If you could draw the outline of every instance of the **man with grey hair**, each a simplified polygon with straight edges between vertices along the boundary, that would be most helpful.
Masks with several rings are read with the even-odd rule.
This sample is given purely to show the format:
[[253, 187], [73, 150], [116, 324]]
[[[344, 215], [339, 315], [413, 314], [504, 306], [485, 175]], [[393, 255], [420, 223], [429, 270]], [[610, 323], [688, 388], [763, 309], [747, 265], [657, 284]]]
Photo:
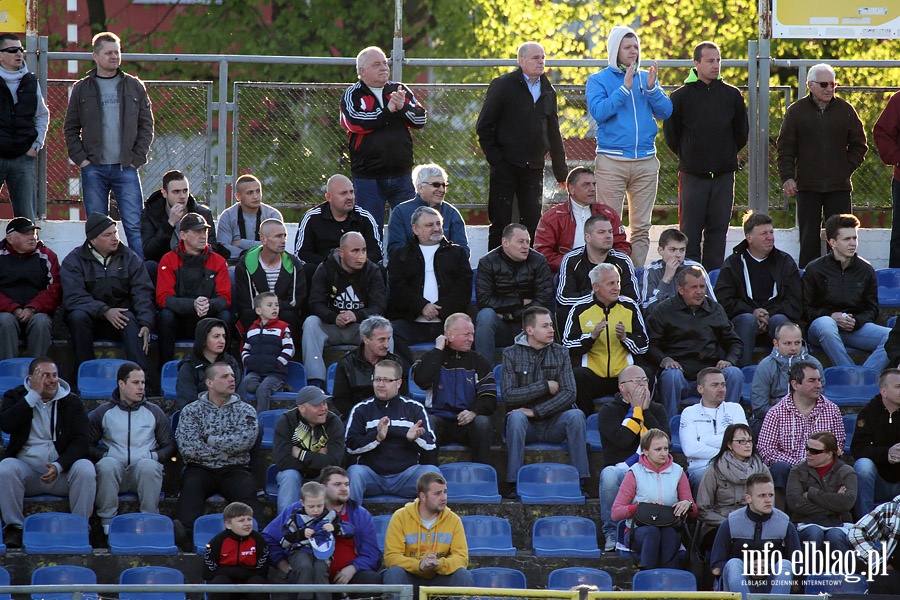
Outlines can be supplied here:
[[614, 395], [618, 390], [618, 375], [626, 367], [635, 363], [635, 356], [647, 353], [648, 339], [640, 309], [635, 300], [621, 295], [620, 274], [616, 264], [600, 263], [589, 272], [592, 294], [588, 297], [580, 300], [569, 309], [562, 337], [564, 347], [568, 349], [572, 360], [577, 392], [576, 401], [579, 408], [588, 416], [594, 412], [593, 398]]
[[413, 213], [417, 208], [429, 206], [439, 212], [444, 221], [444, 236], [452, 242], [460, 246], [470, 255], [464, 220], [458, 210], [444, 200], [450, 185], [446, 171], [437, 164], [418, 165], [413, 171], [412, 178], [417, 192], [414, 198], [401, 203], [392, 209], [388, 225], [387, 244], [387, 256], [391, 257], [395, 251], [407, 244], [413, 236], [411, 221]]
[[459, 312], [464, 312], [471, 299], [472, 270], [465, 250], [444, 238], [441, 214], [432, 207], [423, 206], [415, 209], [411, 218], [414, 237], [394, 253], [388, 269], [390, 297], [388, 305], [388, 316], [392, 319], [396, 338], [396, 348], [406, 368], [412, 365], [413, 360], [409, 345], [417, 343], [430, 342], [442, 333], [442, 322], [447, 316]]
[[490, 225], [488, 249], [500, 246], [504, 227], [512, 221], [513, 199], [518, 200], [519, 222], [525, 224], [532, 240], [541, 215], [541, 200], [543, 189], [545, 154], [550, 152], [554, 177], [561, 184], [565, 181], [568, 171], [563, 143], [559, 128], [556, 92], [545, 73], [545, 54], [541, 45], [535, 42], [524, 42], [518, 49], [518, 69], [494, 79], [489, 86], [476, 126], [479, 142], [491, 169], [488, 206]]
[[384, 222], [385, 200], [393, 207], [415, 195], [410, 175], [413, 165], [413, 143], [409, 128], [421, 129], [427, 122], [427, 111], [404, 84], [388, 80], [391, 73], [387, 58], [381, 49], [373, 46], [363, 49], [357, 56], [358, 81], [343, 93], [340, 108], [340, 122], [349, 135], [349, 148], [354, 189], [361, 207], [373, 215], [380, 235]]
[[867, 150], [866, 135], [860, 119], [852, 105], [835, 95], [836, 86], [834, 69], [826, 64], [817, 64], [810, 68], [807, 75], [808, 95], [794, 103], [787, 109], [777, 141], [779, 173], [785, 195], [796, 196], [800, 243], [799, 266], [802, 270], [812, 260], [821, 256], [821, 223], [834, 214], [851, 213], [851, 175], [862, 163]]
[[[372, 382], [375, 364], [382, 360], [388, 359], [400, 362], [400, 358], [391, 351], [393, 343], [391, 322], [383, 316], [375, 315], [365, 319], [359, 326], [361, 341], [358, 348], [344, 355], [337, 363], [333, 392], [333, 405], [345, 422], [351, 410], [358, 402], [372, 396], [374, 392]], [[401, 393], [407, 393], [405, 381]]]

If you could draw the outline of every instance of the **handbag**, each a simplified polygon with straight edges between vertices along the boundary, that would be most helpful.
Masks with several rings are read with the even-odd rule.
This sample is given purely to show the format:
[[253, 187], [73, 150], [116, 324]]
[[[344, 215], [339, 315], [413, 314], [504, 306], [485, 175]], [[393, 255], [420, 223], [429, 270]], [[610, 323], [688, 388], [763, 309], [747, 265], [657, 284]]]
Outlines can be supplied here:
[[634, 514], [632, 518], [637, 525], [643, 525], [661, 527], [673, 526], [681, 519], [676, 517], [672, 506], [645, 502], [638, 503]]

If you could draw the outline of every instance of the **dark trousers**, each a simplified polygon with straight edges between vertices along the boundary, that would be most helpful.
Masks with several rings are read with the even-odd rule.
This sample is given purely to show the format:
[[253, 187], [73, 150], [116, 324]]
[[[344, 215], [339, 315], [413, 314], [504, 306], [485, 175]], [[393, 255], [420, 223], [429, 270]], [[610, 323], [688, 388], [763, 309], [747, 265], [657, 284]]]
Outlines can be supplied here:
[[[255, 575], [245, 579], [230, 577], [220, 573], [207, 582], [210, 584], [216, 585], [223, 584], [260, 584], [264, 585], [268, 583], [266, 577], [261, 575]], [[269, 595], [267, 593], [255, 594], [239, 593], [231, 594], [222, 593], [220, 594], [209, 594], [209, 600], [268, 600]]]
[[614, 396], [618, 391], [618, 377], [601, 377], [586, 367], [577, 367], [573, 369], [576, 385], [576, 403], [578, 408], [588, 416], [595, 412], [593, 400], [604, 396]]
[[707, 178], [684, 172], [679, 172], [679, 219], [681, 231], [688, 236], [686, 258], [700, 262], [708, 272], [722, 267], [725, 254], [726, 236], [731, 218], [734, 200], [734, 173], [725, 173], [711, 178]]
[[811, 261], [821, 256], [821, 229], [823, 221], [835, 214], [850, 213], [852, 208], [850, 189], [841, 191], [825, 192], [798, 191], [796, 196], [797, 220], [799, 228], [800, 244], [799, 267], [804, 268]]
[[123, 342], [126, 358], [139, 365], [147, 377], [151, 375], [148, 356], [143, 352], [143, 339], [138, 336], [140, 326], [132, 312], [128, 311], [125, 315], [129, 320], [123, 330], [117, 329], [104, 318], [96, 320], [86, 312], [81, 310], [74, 310], [67, 313], [66, 320], [68, 326], [77, 364], [96, 358], [93, 347], [94, 341], [99, 338], [105, 338]]
[[471, 446], [473, 462], [490, 464], [490, 451], [493, 432], [490, 417], [483, 415], [478, 415], [472, 422], [464, 426], [460, 426], [455, 420], [441, 417], [433, 417], [432, 422], [438, 446], [453, 442]]
[[517, 167], [505, 162], [490, 166], [490, 175], [488, 211], [490, 221], [488, 250], [501, 246], [502, 230], [511, 223], [514, 197], [518, 200], [519, 222], [526, 226], [533, 241], [536, 228], [541, 216], [541, 200], [543, 188], [543, 164], [538, 168], [529, 169]]
[[394, 351], [401, 359], [405, 373], [413, 365], [413, 357], [410, 349], [410, 345], [427, 342], [434, 342], [437, 337], [443, 333], [443, 324], [438, 322], [434, 323], [416, 322], [402, 319], [392, 321], [394, 347]]
[[889, 268], [900, 268], [900, 181], [892, 178], [891, 189], [892, 194], [893, 210], [890, 247], [889, 264]]
[[[160, 366], [174, 359], [174, 350], [176, 339], [194, 339], [196, 326], [200, 319], [195, 313], [184, 315], [179, 315], [166, 308], [160, 309], [157, 334], [159, 359]], [[229, 310], [224, 310], [216, 314], [208, 313], [206, 317], [218, 318], [225, 322], [226, 328], [231, 327], [231, 316]]]
[[255, 482], [250, 469], [245, 467], [233, 466], [214, 469], [209, 469], [196, 465], [188, 465], [184, 470], [181, 482], [181, 490], [176, 509], [176, 518], [184, 525], [188, 532], [192, 531], [194, 521], [203, 514], [206, 499], [217, 492], [225, 497], [226, 503], [238, 501], [250, 506], [261, 528], [264, 526], [264, 509], [257, 499]]
[[645, 525], [637, 528], [634, 533], [634, 546], [632, 550], [640, 554], [640, 566], [645, 569], [660, 568], [680, 568], [678, 553], [681, 543], [680, 533], [673, 526], [661, 527], [649, 526]]

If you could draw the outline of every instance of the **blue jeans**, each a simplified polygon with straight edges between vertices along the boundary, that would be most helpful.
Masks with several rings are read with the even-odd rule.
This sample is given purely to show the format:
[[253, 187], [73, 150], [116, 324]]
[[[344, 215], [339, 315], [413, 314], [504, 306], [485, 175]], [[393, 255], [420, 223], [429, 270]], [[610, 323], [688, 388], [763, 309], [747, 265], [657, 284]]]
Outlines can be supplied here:
[[371, 214], [377, 225], [379, 235], [382, 231], [385, 219], [385, 202], [389, 203], [392, 208], [402, 202], [413, 198], [416, 194], [415, 188], [412, 181], [411, 172], [398, 177], [379, 179], [371, 179], [353, 178], [354, 191], [357, 205]]
[[508, 449], [508, 460], [507, 481], [512, 482], [516, 481], [518, 471], [524, 460], [524, 444], [534, 442], [557, 443], [568, 441], [570, 464], [576, 468], [582, 480], [590, 477], [586, 446], [586, 421], [583, 413], [577, 409], [571, 409], [544, 420], [531, 420], [521, 411], [513, 411], [507, 416], [506, 429], [506, 441]]
[[[658, 380], [660, 401], [665, 408], [669, 419], [678, 414], [681, 402], [687, 395], [698, 396], [696, 381], [691, 381], [686, 379], [681, 369], [672, 368], [659, 371]], [[723, 369], [726, 385], [726, 394], [725, 401], [739, 403], [744, 379], [742, 371], [734, 365]]]
[[900, 495], [900, 482], [890, 483], [881, 477], [875, 464], [870, 458], [857, 458], [853, 466], [857, 475], [858, 491], [854, 511], [854, 517], [858, 519], [872, 511], [878, 504], [892, 500], [895, 496]]
[[772, 477], [774, 487], [784, 490], [786, 489], [786, 485], [792, 466], [788, 462], [782, 461], [777, 461], [769, 466], [770, 473]]
[[281, 513], [292, 504], [300, 499], [300, 491], [304, 481], [303, 476], [297, 471], [293, 469], [278, 471], [276, 479], [278, 485], [277, 508], [279, 514]]
[[379, 475], [368, 466], [360, 465], [352, 465], [347, 469], [350, 482], [350, 498], [361, 506], [364, 496], [371, 496], [387, 494], [403, 496], [411, 499], [417, 497], [416, 486], [418, 478], [426, 472], [433, 472], [440, 473], [439, 469], [433, 465], [416, 464], [409, 467], [400, 473], [388, 475]]
[[600, 504], [600, 511], [604, 538], [615, 537], [617, 528], [617, 522], [611, 519], [611, 508], [625, 475], [628, 471], [627, 467], [620, 463], [622, 465], [610, 465], [602, 469], [600, 476], [599, 494]]
[[[751, 313], [745, 313], [736, 316], [732, 321], [735, 331], [741, 339], [743, 343], [743, 353], [737, 365], [739, 367], [747, 366], [751, 364], [753, 352], [759, 332], [757, 318]], [[781, 324], [791, 321], [785, 315], [779, 314], [770, 315], [767, 332], [770, 339], [774, 337], [777, 329]]]
[[506, 347], [514, 343], [515, 336], [522, 331], [521, 322], [517, 321], [510, 322], [502, 320], [498, 314], [491, 308], [482, 308], [476, 315], [474, 348], [476, 352], [484, 357], [493, 364], [497, 346]]
[[101, 165], [89, 164], [81, 169], [82, 195], [87, 219], [94, 212], [109, 215], [109, 194], [111, 190], [116, 198], [121, 220], [124, 226], [128, 247], [143, 259], [143, 250], [140, 229], [140, 219], [143, 206], [143, 195], [140, 181], [136, 168], [129, 166], [123, 167], [119, 164]]
[[814, 542], [817, 548], [824, 551], [823, 542], [829, 542], [831, 551], [838, 550], [843, 553], [851, 549], [847, 534], [842, 528], [833, 527], [826, 530], [816, 525], [809, 525], [798, 530], [799, 538], [801, 542]]
[[673, 527], [640, 526], [634, 532], [634, 546], [632, 550], [640, 554], [640, 564], [643, 569], [658, 568], [669, 568], [676, 569], [680, 568], [680, 562], [678, 558], [678, 554], [681, 543], [680, 533]]
[[396, 566], [387, 569], [382, 572], [382, 585], [412, 585], [414, 588], [413, 598], [418, 598], [419, 587], [423, 585], [427, 586], [456, 587], [471, 587], [475, 585], [471, 574], [466, 568], [461, 568], [448, 575], [437, 575], [430, 579], [413, 575], [404, 570], [402, 567]]
[[33, 221], [37, 220], [35, 207], [37, 199], [36, 170], [35, 158], [24, 154], [15, 158], [0, 158], [0, 183], [6, 182], [15, 217], [26, 217]]
[[884, 346], [891, 329], [868, 322], [854, 332], [840, 331], [835, 320], [828, 316], [816, 318], [809, 326], [809, 341], [821, 347], [824, 351], [834, 366], [852, 366], [856, 364], [847, 353], [845, 346], [860, 350], [872, 352], [862, 365], [880, 372], [887, 366], [888, 360]]
[[781, 560], [781, 575], [772, 575], [764, 585], [748, 586], [749, 578], [744, 577], [742, 573], [744, 568], [743, 560], [739, 558], [733, 558], [728, 560], [723, 569], [722, 576], [724, 591], [735, 592], [741, 592], [746, 600], [747, 593], [759, 593], [786, 594], [790, 593], [792, 576], [791, 571], [791, 563], [787, 560]]

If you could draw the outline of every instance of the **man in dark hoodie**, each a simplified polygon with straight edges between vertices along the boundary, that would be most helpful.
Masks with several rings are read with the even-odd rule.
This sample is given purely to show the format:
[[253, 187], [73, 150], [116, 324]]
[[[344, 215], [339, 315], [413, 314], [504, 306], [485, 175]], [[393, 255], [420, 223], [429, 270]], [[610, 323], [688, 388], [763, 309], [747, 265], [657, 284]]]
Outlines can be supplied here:
[[158, 336], [160, 365], [173, 359], [176, 332], [192, 332], [199, 320], [205, 317], [217, 317], [230, 324], [231, 283], [225, 258], [212, 252], [208, 242], [208, 232], [212, 228], [202, 216], [196, 213], [188, 213], [181, 219], [179, 227], [180, 240], [178, 250], [168, 252], [160, 262], [156, 292], [157, 303], [160, 308]]
[[850, 454], [855, 458], [854, 467], [858, 482], [858, 492], [855, 509], [855, 518], [860, 518], [872, 511], [877, 504], [889, 501], [900, 493], [900, 414], [897, 423], [893, 423], [893, 417], [900, 408], [900, 371], [896, 367], [883, 370], [879, 378], [879, 393], [858, 413], [855, 430], [852, 438]]
[[89, 457], [96, 462], [97, 482], [96, 509], [105, 534], [109, 534], [109, 523], [118, 513], [119, 493], [136, 492], [140, 503], [140, 512], [157, 514], [163, 475], [163, 464], [175, 455], [176, 448], [170, 420], [158, 406], [145, 400], [145, 372], [135, 363], [124, 363], [117, 372], [117, 386], [109, 401], [92, 411], [89, 422], [88, 449]]
[[[723, 82], [720, 75], [720, 49], [715, 43], [704, 40], [693, 49], [693, 67], [683, 86], [671, 93], [672, 113], [663, 126], [666, 144], [679, 156], [679, 207], [680, 229], [689, 237], [686, 258], [700, 262], [707, 271], [720, 268], [724, 259], [726, 238], [734, 201], [734, 179], [738, 164], [737, 154], [747, 143], [749, 131], [747, 111], [741, 92], [736, 88]], [[701, 237], [703, 244], [701, 261]]]
[[235, 358], [227, 352], [229, 341], [228, 329], [225, 322], [216, 318], [204, 318], [198, 322], [195, 332], [195, 341], [189, 356], [181, 361], [178, 366], [178, 375], [176, 383], [176, 408], [181, 409], [198, 398], [198, 395], [206, 391], [205, 378], [205, 371], [208, 366], [216, 362], [225, 362], [231, 366], [235, 375], [238, 395], [243, 397], [242, 375], [243, 371]]
[[152, 303], [153, 288], [142, 259], [120, 242], [116, 223], [109, 217], [100, 213], [92, 213], [85, 224], [86, 242], [71, 251], [62, 262], [61, 275], [63, 290], [63, 305], [77, 364], [96, 358], [92, 344], [99, 336], [122, 340], [127, 360], [137, 363], [145, 374], [150, 372], [148, 355], [150, 334], [155, 320], [155, 308]]

